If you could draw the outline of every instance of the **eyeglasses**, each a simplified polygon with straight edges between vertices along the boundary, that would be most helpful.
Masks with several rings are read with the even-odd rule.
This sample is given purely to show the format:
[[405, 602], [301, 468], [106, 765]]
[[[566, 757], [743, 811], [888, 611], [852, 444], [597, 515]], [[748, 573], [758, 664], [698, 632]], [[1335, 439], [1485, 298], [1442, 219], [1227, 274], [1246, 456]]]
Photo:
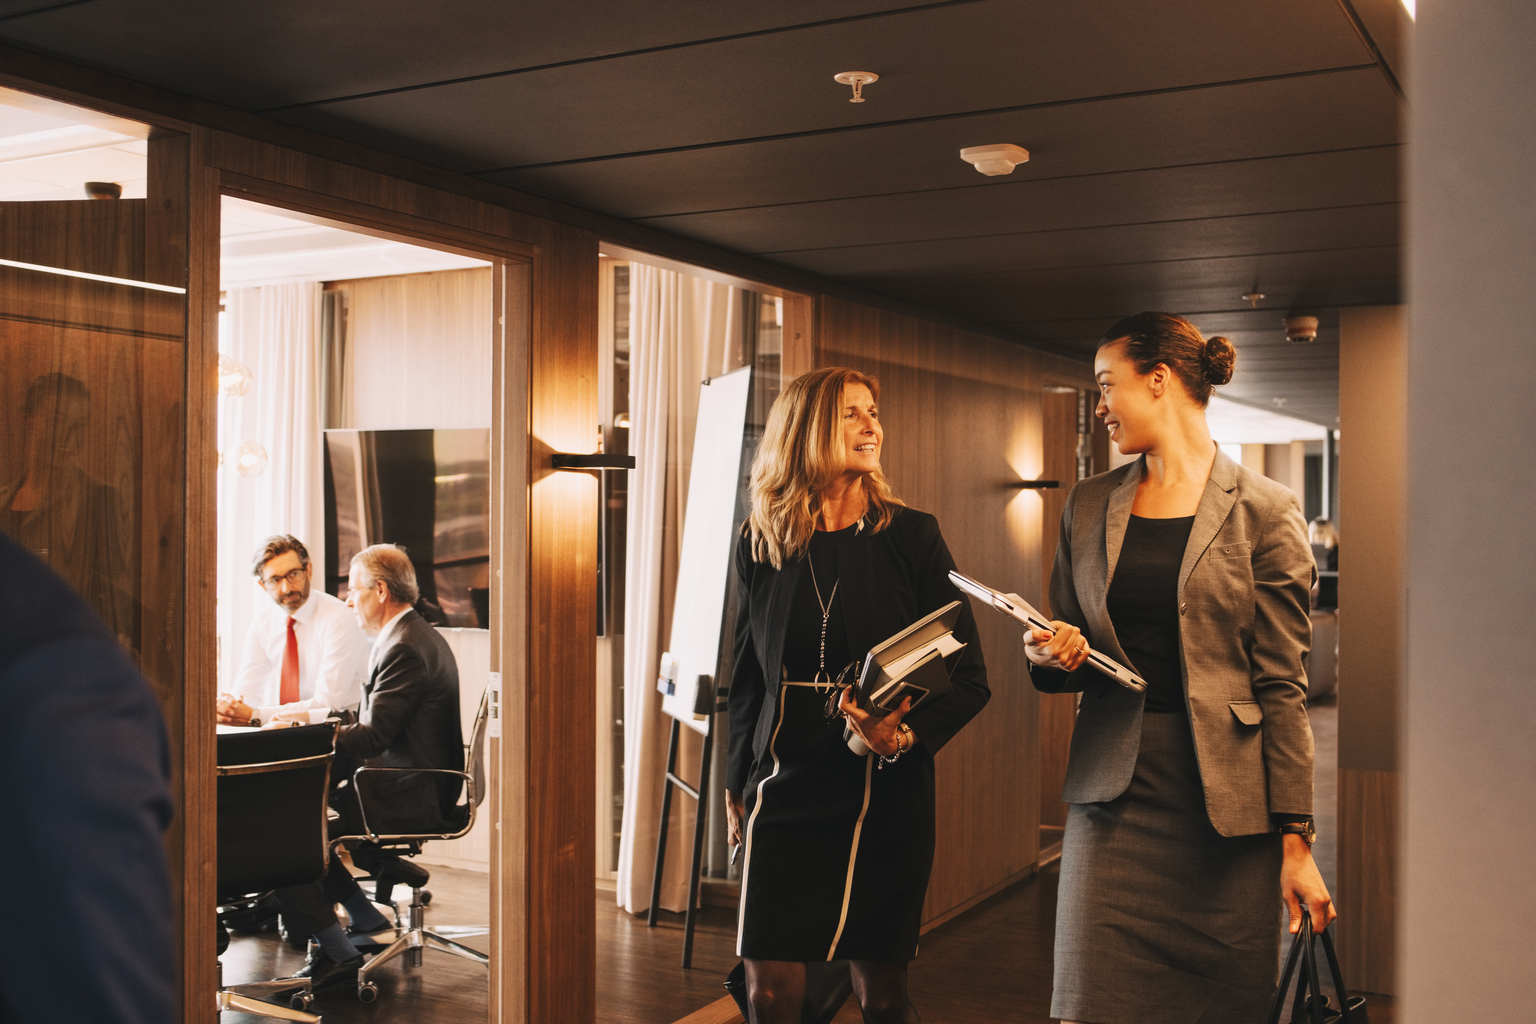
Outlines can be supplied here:
[[852, 661], [842, 669], [830, 687], [823, 710], [824, 720], [830, 723], [841, 717], [840, 706], [842, 693], [846, 685], [853, 685], [844, 683], [850, 671], [858, 667], [858, 661]]
[[297, 588], [304, 579], [309, 567], [300, 567], [281, 575], [265, 578], [260, 581], [263, 588], [270, 592], [275, 592], [281, 583], [286, 582], [290, 588]]

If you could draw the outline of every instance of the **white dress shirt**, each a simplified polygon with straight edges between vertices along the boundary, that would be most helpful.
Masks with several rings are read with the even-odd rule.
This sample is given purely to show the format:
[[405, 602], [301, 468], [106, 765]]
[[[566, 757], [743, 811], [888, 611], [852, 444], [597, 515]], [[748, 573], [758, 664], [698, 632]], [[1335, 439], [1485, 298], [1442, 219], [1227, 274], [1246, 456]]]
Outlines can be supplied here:
[[268, 603], [258, 613], [247, 635], [242, 663], [235, 681], [235, 692], [250, 704], [264, 723], [280, 712], [314, 711], [323, 719], [328, 711], [355, 710], [361, 701], [364, 668], [368, 655], [366, 640], [352, 610], [332, 595], [314, 590], [307, 601], [293, 616], [299, 656], [299, 701], [284, 705], [280, 703], [282, 664], [287, 642], [288, 613], [275, 603]]

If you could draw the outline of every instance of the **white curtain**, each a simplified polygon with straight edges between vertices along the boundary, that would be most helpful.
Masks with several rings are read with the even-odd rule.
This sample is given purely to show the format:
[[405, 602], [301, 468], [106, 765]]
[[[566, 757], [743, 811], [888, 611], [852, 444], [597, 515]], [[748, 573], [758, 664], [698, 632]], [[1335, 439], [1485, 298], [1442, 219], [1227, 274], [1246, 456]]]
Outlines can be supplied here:
[[[259, 603], [267, 599], [252, 582], [251, 561], [262, 540], [276, 533], [290, 533], [302, 540], [320, 574], [325, 564], [320, 405], [319, 399], [321, 284], [297, 283], [228, 291], [222, 352], [249, 365], [254, 383], [246, 395], [219, 399], [219, 444], [225, 458], [218, 475], [218, 536], [217, 629], [219, 641], [219, 690], [227, 690], [236, 674], [248, 627]], [[267, 451], [268, 465], [260, 475], [245, 478], [236, 472], [232, 452], [242, 441], [255, 441]]]
[[[638, 464], [630, 476], [627, 530], [625, 669], [625, 790], [616, 901], [632, 914], [649, 906], [670, 720], [662, 712], [656, 684], [660, 655], [668, 643], [700, 385], [702, 380], [742, 366], [742, 291], [641, 263], [630, 264], [630, 449]], [[687, 904], [688, 856], [695, 814], [694, 802], [681, 793], [674, 795], [660, 907], [681, 911]], [[679, 775], [695, 783], [702, 737], [685, 727], [679, 749]]]
[[491, 423], [492, 309], [493, 272], [489, 267], [341, 282], [337, 286], [346, 296], [346, 331], [341, 410], [336, 422], [361, 430], [489, 427]]

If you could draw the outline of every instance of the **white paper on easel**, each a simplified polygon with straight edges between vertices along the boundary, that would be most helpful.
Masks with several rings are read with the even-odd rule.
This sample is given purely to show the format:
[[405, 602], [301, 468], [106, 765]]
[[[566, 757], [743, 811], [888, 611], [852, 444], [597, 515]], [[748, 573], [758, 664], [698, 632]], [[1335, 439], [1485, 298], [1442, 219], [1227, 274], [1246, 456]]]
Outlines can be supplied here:
[[717, 688], [714, 676], [717, 670], [730, 565], [735, 542], [735, 512], [751, 373], [748, 366], [701, 384], [678, 571], [678, 583], [668, 655], [671, 659], [670, 686], [662, 685], [663, 672], [658, 677], [665, 713], [701, 733], [707, 733], [714, 715], [695, 715], [699, 676], [707, 676]]

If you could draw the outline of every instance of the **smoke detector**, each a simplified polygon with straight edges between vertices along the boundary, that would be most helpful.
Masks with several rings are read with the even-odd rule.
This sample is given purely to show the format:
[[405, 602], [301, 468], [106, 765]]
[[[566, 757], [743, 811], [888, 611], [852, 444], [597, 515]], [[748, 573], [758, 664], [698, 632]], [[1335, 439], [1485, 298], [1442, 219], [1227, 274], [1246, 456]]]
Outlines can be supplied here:
[[974, 165], [979, 172], [989, 176], [1011, 174], [1016, 165], [1026, 162], [1031, 158], [1029, 152], [1021, 147], [1010, 144], [997, 144], [962, 149], [959, 154], [963, 160]]
[[1307, 344], [1315, 341], [1317, 336], [1319, 321], [1316, 316], [1291, 316], [1283, 319], [1283, 323], [1287, 340], [1295, 344]]

